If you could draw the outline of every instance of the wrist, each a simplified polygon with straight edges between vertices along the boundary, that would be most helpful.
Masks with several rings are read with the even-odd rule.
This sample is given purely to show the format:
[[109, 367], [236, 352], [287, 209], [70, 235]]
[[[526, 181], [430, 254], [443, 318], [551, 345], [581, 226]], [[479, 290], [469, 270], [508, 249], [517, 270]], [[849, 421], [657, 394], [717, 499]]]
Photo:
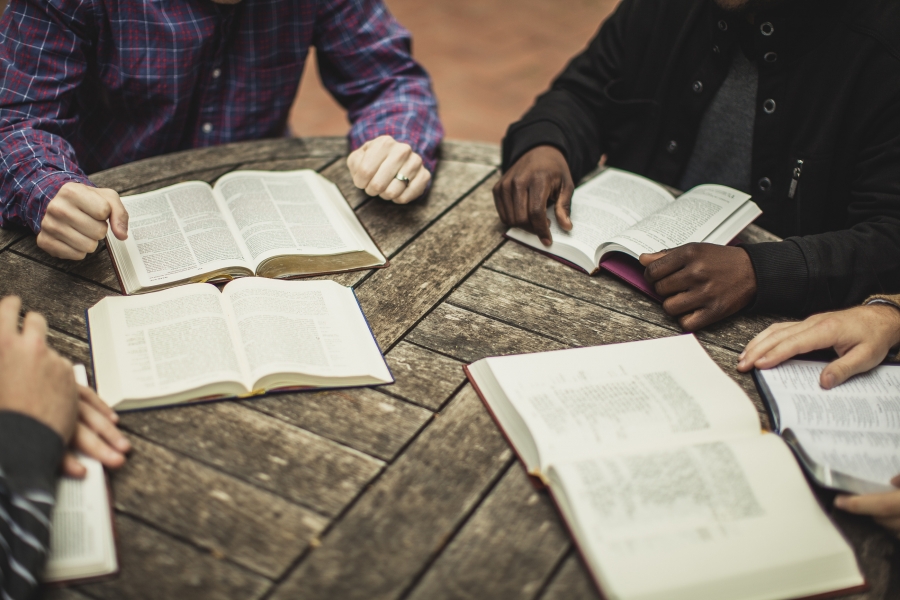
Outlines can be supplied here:
[[900, 307], [892, 303], [886, 302], [876, 302], [866, 305], [866, 308], [878, 315], [879, 321], [882, 325], [890, 343], [890, 348], [894, 349], [900, 346]]

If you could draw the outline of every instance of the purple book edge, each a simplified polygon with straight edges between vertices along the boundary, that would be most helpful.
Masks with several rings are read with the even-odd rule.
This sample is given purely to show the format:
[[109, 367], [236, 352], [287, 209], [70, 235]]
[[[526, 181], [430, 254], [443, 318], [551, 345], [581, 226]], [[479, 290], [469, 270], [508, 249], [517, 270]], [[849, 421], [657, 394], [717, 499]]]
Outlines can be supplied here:
[[650, 285], [644, 278], [644, 268], [637, 259], [622, 253], [609, 253], [601, 259], [600, 268], [607, 271], [621, 279], [625, 282], [658, 301], [661, 302], [665, 299], [657, 294]]

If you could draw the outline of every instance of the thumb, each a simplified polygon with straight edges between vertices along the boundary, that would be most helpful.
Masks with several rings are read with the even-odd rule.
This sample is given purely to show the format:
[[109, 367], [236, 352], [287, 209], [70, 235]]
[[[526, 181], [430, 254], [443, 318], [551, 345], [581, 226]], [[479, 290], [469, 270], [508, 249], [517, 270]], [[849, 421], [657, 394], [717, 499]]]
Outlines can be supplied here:
[[843, 383], [852, 376], [866, 371], [877, 365], [879, 361], [874, 355], [869, 348], [860, 344], [856, 346], [844, 355], [831, 363], [824, 369], [820, 377], [820, 385], [825, 389], [831, 389]]
[[570, 217], [571, 213], [571, 204], [574, 188], [564, 184], [560, 191], [557, 201], [555, 211], [558, 223], [564, 231], [570, 231], [574, 228]]
[[639, 258], [640, 263], [645, 267], [666, 255], [670, 251], [667, 249], [654, 253], [645, 253], [640, 255]]
[[114, 234], [119, 240], [123, 240], [127, 239], [128, 231], [129, 216], [127, 211], [124, 206], [118, 193], [110, 189], [102, 190], [109, 205], [110, 211], [109, 223]]

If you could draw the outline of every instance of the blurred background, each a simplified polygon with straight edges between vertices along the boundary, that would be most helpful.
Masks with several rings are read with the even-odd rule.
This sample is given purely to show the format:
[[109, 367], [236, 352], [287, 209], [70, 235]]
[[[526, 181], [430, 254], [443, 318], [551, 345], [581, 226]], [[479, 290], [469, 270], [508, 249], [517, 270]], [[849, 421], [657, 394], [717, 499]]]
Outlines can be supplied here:
[[[400, 22], [413, 33], [414, 55], [431, 74], [448, 138], [499, 143], [509, 123], [516, 121], [572, 56], [583, 48], [618, 0], [386, 0], [387, 5]], [[289, 123], [295, 135], [343, 135], [349, 127], [344, 112], [321, 86], [314, 60], [309, 60]], [[0, 0], [0, 10], [6, 6], [6, 0]]]

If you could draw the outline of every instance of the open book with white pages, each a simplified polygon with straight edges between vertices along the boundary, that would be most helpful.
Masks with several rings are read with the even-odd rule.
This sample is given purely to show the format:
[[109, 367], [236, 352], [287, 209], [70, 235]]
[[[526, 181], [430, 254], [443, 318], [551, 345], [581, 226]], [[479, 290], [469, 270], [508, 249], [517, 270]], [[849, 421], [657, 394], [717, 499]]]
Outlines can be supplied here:
[[761, 394], [768, 404], [776, 430], [792, 448], [800, 461], [814, 479], [823, 486], [860, 494], [885, 492], [896, 490], [890, 481], [900, 473], [900, 365], [882, 365], [866, 373], [858, 375], [830, 390], [823, 390], [819, 383], [820, 374], [828, 363], [802, 360], [790, 360], [770, 370], [756, 370], [754, 375]]
[[287, 278], [385, 266], [387, 261], [334, 184], [310, 169], [289, 172], [237, 171], [221, 177], [212, 188], [203, 181], [192, 181], [121, 199], [130, 216], [128, 239], [120, 242], [110, 230], [107, 235], [107, 245], [125, 294], [144, 293], [187, 283], [226, 280], [254, 275], [271, 278]]
[[[51, 517], [50, 551], [42, 578], [43, 583], [58, 584], [70, 584], [95, 580], [114, 574], [119, 570], [115, 542], [112, 508], [107, 480], [103, 467], [99, 461], [79, 454], [78, 461], [85, 466], [87, 473], [83, 479], [62, 477], [57, 485], [56, 502]], [[88, 381], [84, 365], [75, 365], [76, 382], [87, 387]]]
[[470, 380], [527, 469], [548, 487], [601, 591], [610, 600], [768, 600], [807, 597], [860, 590], [865, 585], [852, 550], [819, 505], [789, 449], [777, 435], [761, 432], [758, 413], [749, 398], [710, 358], [692, 335], [646, 341], [514, 356], [486, 358], [466, 367]]
[[621, 170], [608, 168], [576, 189], [572, 198], [571, 211], [572, 231], [566, 232], [557, 224], [554, 205], [548, 208], [552, 245], [546, 248], [536, 235], [518, 228], [509, 229], [507, 236], [590, 274], [605, 269], [652, 296], [657, 296], [643, 279], [643, 268], [636, 260], [641, 254], [658, 252], [693, 242], [702, 242], [727, 245], [762, 213], [749, 195], [725, 186], [711, 184], [698, 186], [677, 197], [665, 188], [652, 180]]
[[88, 311], [88, 328], [98, 395], [117, 410], [148, 408], [193, 401], [248, 396], [293, 389], [380, 385], [394, 381], [352, 289], [330, 281], [281, 281], [252, 277], [231, 281], [221, 292], [212, 284], [192, 284], [139, 296], [105, 298]]

